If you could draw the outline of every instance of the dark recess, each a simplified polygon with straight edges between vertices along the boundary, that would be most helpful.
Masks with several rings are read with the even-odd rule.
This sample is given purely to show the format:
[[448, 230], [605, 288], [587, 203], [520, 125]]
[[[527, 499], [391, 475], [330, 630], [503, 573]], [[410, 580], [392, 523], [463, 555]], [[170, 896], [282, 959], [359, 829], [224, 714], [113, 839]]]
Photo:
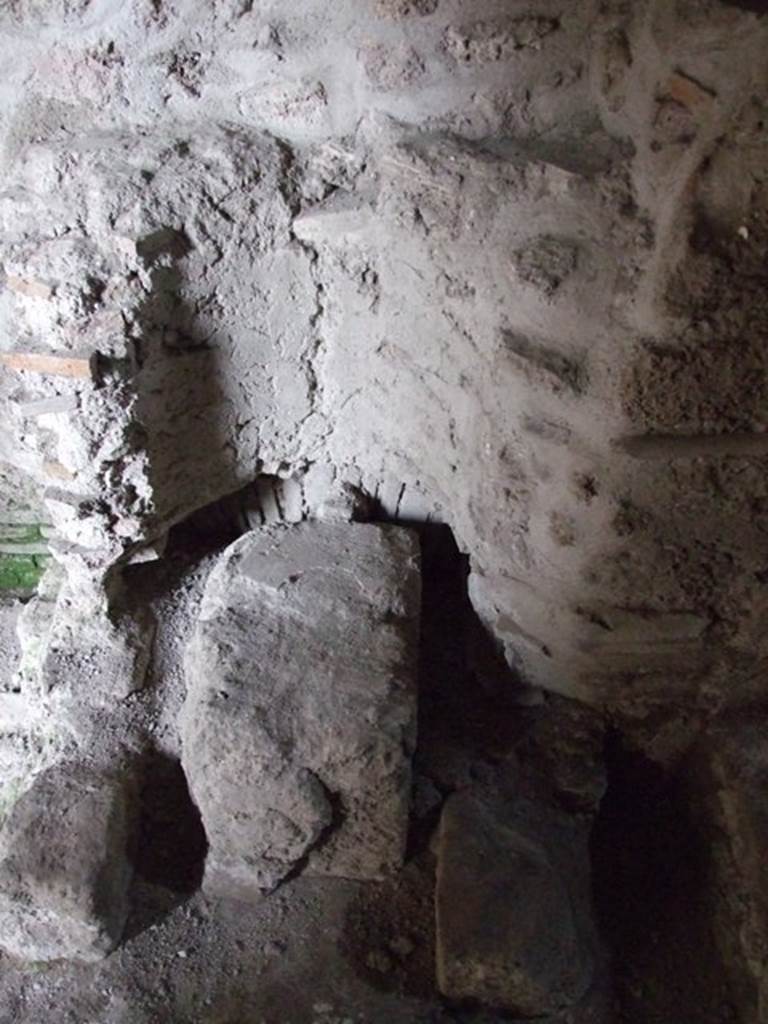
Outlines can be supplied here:
[[593, 883], [596, 909], [601, 926], [613, 951], [613, 968], [620, 1011], [616, 1024], [724, 1024], [736, 1021], [714, 938], [708, 894], [711, 882], [707, 877], [707, 847], [693, 817], [680, 779], [634, 751], [628, 750], [614, 733], [605, 745], [609, 784], [592, 834]]
[[147, 766], [141, 797], [141, 821], [135, 867], [137, 875], [146, 882], [165, 887], [175, 893], [189, 895], [199, 888], [202, 879], [207, 848], [207, 841], [198, 810], [192, 802], [183, 770], [178, 761], [162, 755], [154, 755]]

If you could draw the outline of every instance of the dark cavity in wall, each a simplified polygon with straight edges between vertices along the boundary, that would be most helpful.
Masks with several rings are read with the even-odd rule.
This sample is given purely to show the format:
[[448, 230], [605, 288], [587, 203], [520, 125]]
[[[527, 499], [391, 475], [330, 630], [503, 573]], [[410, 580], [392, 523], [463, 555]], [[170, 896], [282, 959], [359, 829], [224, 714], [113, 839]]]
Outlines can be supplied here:
[[185, 775], [179, 762], [162, 754], [156, 754], [148, 761], [142, 793], [142, 815], [139, 842], [135, 865], [136, 872], [145, 880], [182, 894], [189, 894], [195, 891], [201, 883], [207, 846], [205, 834], [198, 811], [191, 799]]
[[503, 763], [511, 754], [523, 731], [523, 719], [517, 698], [522, 689], [521, 681], [509, 668], [495, 642], [478, 618], [468, 595], [469, 558], [458, 550], [453, 534], [447, 526], [423, 524], [419, 526], [422, 555], [422, 606], [419, 678], [419, 745], [417, 765], [421, 757], [429, 758], [429, 742], [444, 748], [446, 744], [455, 751], [463, 767], [477, 774]]
[[592, 835], [593, 882], [596, 909], [603, 932], [613, 951], [613, 970], [620, 1009], [616, 1024], [736, 1024], [738, 1019], [732, 1006], [714, 939], [709, 898], [710, 881], [707, 876], [707, 852], [679, 778], [624, 745], [619, 735], [611, 734], [606, 745], [608, 785]]
[[190, 796], [185, 775], [178, 761], [161, 753], [154, 753], [146, 761], [141, 797], [141, 813], [139, 833], [134, 859], [134, 867], [137, 878], [133, 896], [133, 911], [126, 934], [137, 934], [172, 908], [190, 897], [201, 885], [207, 850], [207, 841], [199, 813]]
[[211, 551], [225, 548], [251, 529], [262, 525], [264, 521], [260, 508], [259, 489], [261, 481], [276, 479], [261, 477], [239, 490], [214, 501], [194, 511], [183, 520], [170, 529], [168, 539], [168, 555], [173, 555], [183, 551]]

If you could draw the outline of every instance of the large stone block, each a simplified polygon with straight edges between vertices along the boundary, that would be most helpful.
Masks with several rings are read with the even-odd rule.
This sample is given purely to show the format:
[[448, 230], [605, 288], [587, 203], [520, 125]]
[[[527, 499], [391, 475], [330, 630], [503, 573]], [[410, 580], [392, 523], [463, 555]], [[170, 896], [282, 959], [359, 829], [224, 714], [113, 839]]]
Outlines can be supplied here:
[[305, 866], [313, 873], [376, 879], [401, 864], [405, 842], [410, 784], [410, 759], [416, 735], [416, 666], [420, 583], [417, 538], [399, 527], [315, 521], [289, 527], [268, 527], [245, 535], [227, 550], [207, 581], [200, 620], [187, 654], [188, 694], [181, 721], [184, 767], [208, 835], [209, 849], [204, 886], [210, 892], [247, 899], [273, 887], [290, 872]]
[[63, 958], [94, 961], [108, 954], [120, 939], [128, 911], [128, 889], [132, 873], [129, 851], [135, 820], [135, 792], [128, 779], [100, 772], [81, 763], [60, 763], [42, 772], [15, 804], [0, 833], [0, 943], [9, 954], [31, 961], [45, 961]]
[[438, 862], [436, 892], [438, 986], [443, 994], [458, 1001], [475, 1001], [525, 1017], [545, 1016], [574, 1004], [585, 994], [591, 981], [594, 966], [591, 921], [585, 920], [573, 893], [573, 879], [566, 878], [561, 865], [554, 861], [540, 836], [505, 806], [461, 792], [450, 797], [443, 810], [437, 844]]

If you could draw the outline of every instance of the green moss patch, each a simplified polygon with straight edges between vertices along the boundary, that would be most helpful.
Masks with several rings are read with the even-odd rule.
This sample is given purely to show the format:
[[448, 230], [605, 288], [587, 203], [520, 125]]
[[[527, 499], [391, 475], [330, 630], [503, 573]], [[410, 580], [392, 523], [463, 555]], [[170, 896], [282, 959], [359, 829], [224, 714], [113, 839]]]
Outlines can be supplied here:
[[8, 554], [2, 553], [0, 557], [0, 591], [33, 592], [36, 588], [51, 556], [39, 554], [32, 555], [24, 554]]

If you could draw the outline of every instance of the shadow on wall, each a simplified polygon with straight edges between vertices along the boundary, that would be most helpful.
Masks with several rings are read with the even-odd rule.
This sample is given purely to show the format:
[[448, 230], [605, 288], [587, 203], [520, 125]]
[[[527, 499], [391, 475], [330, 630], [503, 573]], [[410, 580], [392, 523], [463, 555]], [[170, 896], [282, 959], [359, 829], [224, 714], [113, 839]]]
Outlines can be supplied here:
[[235, 455], [230, 443], [231, 429], [224, 420], [231, 405], [225, 386], [225, 360], [215, 343], [199, 326], [198, 310], [183, 297], [183, 259], [191, 247], [183, 231], [167, 228], [142, 241], [138, 248], [148, 261], [154, 261], [151, 273], [152, 289], [136, 316], [139, 337], [136, 343], [138, 371], [135, 381], [137, 397], [135, 411], [142, 444], [148, 455], [148, 475], [153, 497], [155, 533], [208, 503], [212, 497], [231, 492], [237, 487]]

